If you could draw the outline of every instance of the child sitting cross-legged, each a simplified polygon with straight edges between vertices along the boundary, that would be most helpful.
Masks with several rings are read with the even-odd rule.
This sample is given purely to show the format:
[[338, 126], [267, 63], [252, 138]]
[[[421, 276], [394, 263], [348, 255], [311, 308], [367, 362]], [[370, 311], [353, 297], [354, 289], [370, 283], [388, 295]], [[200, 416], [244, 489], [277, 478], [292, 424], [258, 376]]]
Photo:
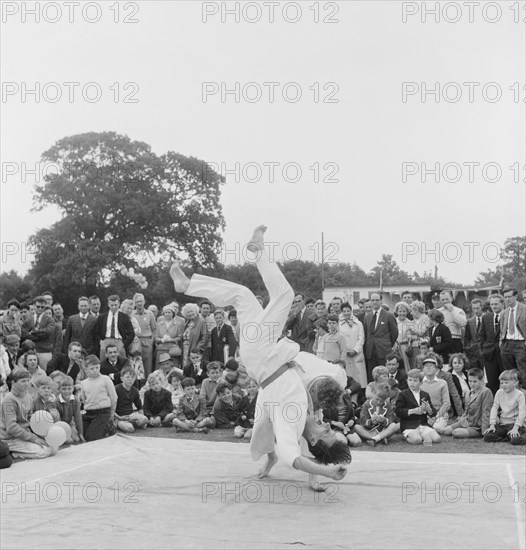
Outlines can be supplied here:
[[182, 380], [181, 385], [185, 394], [179, 401], [176, 418], [173, 419], [172, 424], [179, 431], [188, 431], [208, 433], [208, 426], [212, 426], [214, 421], [209, 417], [203, 417], [202, 410], [203, 404], [196, 392], [196, 383], [193, 378], [187, 377]]
[[246, 388], [248, 392], [248, 395], [242, 398], [239, 407], [241, 415], [234, 430], [234, 436], [240, 438], [250, 439], [252, 435], [255, 415], [258, 392], [258, 385], [253, 379], [249, 378], [246, 383]]
[[12, 456], [27, 459], [34, 459], [45, 458], [56, 454], [55, 450], [47, 444], [45, 440], [34, 434], [30, 429], [29, 418], [32, 406], [32, 399], [28, 393], [31, 375], [25, 367], [16, 367], [11, 374], [12, 384], [11, 391], [6, 394], [0, 406], [0, 439], [8, 446]]
[[382, 441], [387, 445], [387, 439], [399, 430], [399, 424], [395, 422], [394, 412], [389, 400], [389, 387], [387, 383], [376, 383], [373, 387], [373, 396], [365, 402], [362, 408], [360, 416], [360, 424], [355, 426], [355, 430], [358, 435], [370, 445], [374, 447], [378, 443]]
[[174, 406], [174, 410], [177, 410], [180, 400], [184, 396], [184, 392], [181, 383], [183, 379], [179, 372], [173, 371], [168, 375], [166, 388], [171, 394], [172, 398], [172, 402]]
[[156, 427], [172, 425], [172, 422], [175, 416], [171, 393], [166, 389], [162, 387], [162, 380], [156, 370], [148, 376], [148, 384], [149, 388], [144, 395], [144, 414], [148, 419], [150, 426]]
[[33, 413], [40, 410], [44, 410], [50, 413], [54, 422], [60, 421], [60, 415], [55, 403], [55, 397], [52, 391], [53, 386], [53, 382], [51, 378], [47, 376], [42, 376], [37, 378], [34, 382], [37, 391], [37, 395], [33, 400]]
[[133, 433], [136, 427], [145, 429], [148, 424], [148, 418], [143, 414], [141, 401], [139, 391], [135, 385], [136, 379], [136, 371], [131, 365], [123, 367], [120, 373], [120, 377], [121, 383], [114, 388], [117, 394], [117, 404], [114, 416], [117, 428], [124, 432], [129, 433]]
[[57, 409], [60, 415], [60, 420], [70, 425], [72, 430], [72, 434], [66, 443], [71, 443], [86, 442], [83, 433], [83, 426], [80, 406], [80, 402], [77, 396], [73, 395], [74, 381], [70, 376], [64, 375], [60, 380], [60, 389], [56, 404]]
[[520, 445], [526, 442], [523, 436], [525, 432], [524, 425], [526, 414], [525, 394], [516, 387], [518, 379], [518, 373], [514, 370], [506, 370], [499, 375], [501, 388], [496, 392], [490, 415], [490, 424], [488, 428], [484, 433], [484, 442], [509, 442], [514, 445]]
[[451, 435], [455, 438], [480, 438], [485, 431], [489, 428], [490, 420], [490, 414], [493, 403], [493, 394], [484, 384], [484, 375], [483, 371], [477, 368], [473, 368], [468, 371], [469, 385], [471, 389], [468, 394], [466, 399], [464, 413], [458, 420], [444, 429], [444, 435]]
[[233, 428], [239, 420], [241, 413], [239, 405], [241, 400], [238, 396], [233, 394], [230, 384], [226, 382], [218, 382], [216, 390], [217, 394], [217, 398], [214, 404], [212, 412], [212, 416], [214, 420], [214, 427], [219, 428]]
[[335, 431], [343, 433], [347, 440], [348, 444], [352, 447], [356, 447], [361, 446], [362, 442], [361, 438], [355, 431], [356, 418], [354, 408], [351, 391], [347, 389], [343, 393], [339, 401], [336, 406], [327, 407], [323, 409], [323, 420], [329, 423]]
[[451, 405], [450, 396], [447, 383], [446, 381], [438, 377], [439, 367], [439, 360], [436, 354], [429, 352], [423, 359], [423, 369], [424, 377], [422, 383], [422, 390], [428, 393], [431, 398], [431, 403], [436, 411], [436, 415], [430, 415], [429, 424], [438, 434], [442, 433], [448, 424], [449, 416], [449, 412]]
[[430, 395], [421, 389], [424, 374], [418, 369], [411, 369], [408, 374], [408, 389], [404, 390], [399, 394], [396, 405], [396, 414], [400, 421], [400, 428], [404, 437], [408, 443], [429, 445], [440, 442], [441, 439], [438, 433], [428, 425], [428, 415], [435, 416], [436, 412], [432, 404]]

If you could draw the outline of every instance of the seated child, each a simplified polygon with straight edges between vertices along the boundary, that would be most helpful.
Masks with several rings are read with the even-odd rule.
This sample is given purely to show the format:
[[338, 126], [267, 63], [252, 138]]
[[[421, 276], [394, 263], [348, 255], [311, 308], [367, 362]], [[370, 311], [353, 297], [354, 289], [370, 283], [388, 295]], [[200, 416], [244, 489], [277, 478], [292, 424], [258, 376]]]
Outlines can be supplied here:
[[205, 414], [209, 416], [212, 414], [212, 410], [216, 399], [216, 387], [221, 376], [221, 362], [213, 361], [207, 364], [207, 370], [208, 378], [203, 380], [200, 391], [200, 399], [203, 401]]
[[56, 370], [58, 371], [53, 371], [49, 376], [52, 382], [52, 393], [55, 398], [57, 398], [60, 392], [60, 390], [62, 379], [67, 375], [61, 371]]
[[196, 383], [196, 387], [200, 387], [203, 381], [207, 376], [207, 364], [203, 358], [203, 351], [198, 348], [192, 348], [189, 353], [189, 362], [184, 366], [183, 371], [183, 378], [189, 377], [194, 379]]
[[429, 445], [440, 442], [440, 435], [432, 428], [428, 424], [428, 415], [435, 416], [436, 412], [432, 404], [430, 395], [421, 389], [421, 387], [424, 375], [420, 369], [411, 369], [408, 374], [408, 389], [402, 391], [398, 397], [396, 407], [396, 414], [400, 421], [400, 428], [403, 435], [407, 442], [411, 444], [420, 444]]
[[172, 395], [167, 389], [163, 388], [161, 378], [156, 370], [148, 376], [148, 384], [149, 388], [144, 395], [144, 414], [148, 419], [150, 426], [156, 427], [172, 425], [172, 422], [175, 417], [173, 410]]
[[117, 403], [115, 413], [116, 427], [122, 431], [128, 433], [133, 433], [136, 427], [145, 429], [148, 424], [148, 418], [142, 413], [142, 404], [138, 390], [135, 385], [136, 379], [136, 372], [133, 366], [122, 367], [120, 374], [121, 383], [115, 387], [117, 398]]
[[399, 389], [403, 390], [408, 388], [407, 381], [407, 375], [404, 367], [400, 368], [398, 357], [393, 353], [387, 355], [385, 360], [389, 378], [397, 381]]
[[168, 376], [166, 389], [171, 393], [172, 398], [172, 402], [174, 406], [174, 410], [177, 410], [180, 400], [184, 396], [184, 392], [182, 387], [181, 382], [183, 378], [177, 371], [172, 371]]
[[[362, 389], [360, 383], [355, 380], [352, 376], [346, 375], [347, 379], [346, 390], [348, 389], [354, 403], [357, 403], [359, 393]], [[346, 371], [346, 362], [342, 360], [338, 360], [333, 363], [339, 365]]]
[[217, 398], [214, 404], [212, 412], [213, 422], [213, 426], [217, 428], [232, 428], [238, 423], [241, 413], [239, 405], [241, 400], [238, 396], [233, 394], [230, 385], [226, 382], [219, 382], [216, 389], [217, 393]]
[[365, 402], [362, 408], [360, 418], [360, 424], [355, 425], [355, 432], [370, 445], [374, 447], [378, 443], [382, 441], [387, 445], [387, 439], [399, 430], [399, 424], [394, 421], [394, 412], [389, 400], [389, 386], [385, 383], [376, 383], [373, 392], [373, 397]]
[[424, 378], [421, 386], [422, 390], [430, 395], [431, 399], [431, 404], [436, 412], [436, 416], [431, 415], [428, 421], [430, 426], [440, 435], [444, 430], [448, 424], [449, 416], [449, 410], [451, 405], [447, 382], [437, 377], [439, 371], [438, 364], [438, 360], [435, 353], [429, 352], [423, 359], [423, 366]]
[[203, 404], [196, 392], [196, 383], [193, 378], [187, 377], [181, 383], [184, 393], [183, 397], [180, 399], [177, 410], [177, 416], [173, 419], [172, 424], [179, 431], [188, 431], [208, 433], [208, 426], [212, 426], [214, 421], [209, 417], [204, 417], [201, 413]]
[[134, 370], [136, 379], [135, 380], [134, 385], [139, 391], [143, 387], [146, 381], [145, 376], [144, 366], [142, 356], [138, 353], [129, 358], [130, 365]]
[[372, 374], [373, 381], [367, 384], [365, 391], [365, 395], [366, 399], [372, 399], [374, 392], [374, 387], [377, 383], [381, 384], [382, 383], [387, 383], [388, 377], [388, 369], [384, 366], [378, 366], [374, 367], [371, 374]]
[[84, 404], [83, 425], [83, 431], [86, 441], [92, 441], [102, 439], [104, 436], [111, 421], [112, 424], [117, 402], [117, 396], [113, 382], [109, 376], [100, 374], [100, 361], [98, 357], [94, 355], [88, 355], [85, 360], [85, 369], [88, 377], [80, 382], [80, 390], [81, 400]]
[[241, 398], [245, 396], [246, 392], [242, 389], [239, 383], [239, 379], [240, 375], [239, 370], [239, 366], [238, 362], [234, 359], [230, 359], [226, 362], [224, 371], [220, 380], [228, 382], [231, 386], [233, 394]]
[[65, 442], [71, 444], [71, 443], [86, 442], [83, 433], [83, 425], [79, 398], [73, 395], [74, 381], [70, 376], [64, 375], [60, 380], [60, 389], [56, 404], [57, 409], [60, 415], [60, 420], [65, 422], [71, 426], [72, 430], [71, 437]]
[[480, 438], [484, 432], [488, 429], [491, 409], [493, 404], [493, 394], [484, 384], [484, 375], [483, 371], [477, 368], [469, 369], [469, 384], [471, 388], [466, 401], [464, 414], [455, 422], [444, 429], [444, 435], [451, 435], [456, 438]]
[[55, 397], [52, 392], [53, 382], [50, 377], [47, 376], [43, 377], [38, 377], [35, 382], [35, 385], [37, 389], [37, 395], [33, 400], [33, 412], [40, 410], [44, 410], [49, 412], [53, 418], [54, 423], [60, 421], [60, 415], [55, 403]]
[[250, 440], [252, 435], [255, 415], [257, 397], [258, 395], [258, 385], [252, 378], [247, 379], [246, 388], [248, 392], [248, 395], [243, 397], [239, 406], [241, 413], [240, 418], [234, 430], [234, 436], [238, 438], [243, 437]]
[[7, 444], [13, 457], [27, 459], [45, 458], [55, 454], [55, 450], [46, 444], [45, 440], [34, 434], [30, 429], [29, 417], [32, 407], [32, 399], [28, 392], [31, 375], [24, 367], [16, 367], [11, 374], [12, 385], [11, 391], [6, 394], [0, 406], [0, 440]]
[[420, 340], [419, 349], [419, 353], [415, 358], [415, 364], [416, 368], [421, 369], [422, 369], [422, 361], [425, 355], [429, 352], [430, 348], [429, 340], [425, 339], [421, 339], [423, 340]]
[[469, 370], [469, 361], [467, 357], [464, 353], [455, 353], [449, 357], [449, 363], [451, 370], [452, 378], [455, 384], [457, 391], [461, 397], [463, 406], [465, 406], [468, 401], [470, 392], [470, 386], [467, 374]]
[[345, 390], [336, 406], [328, 407], [323, 409], [323, 417], [324, 421], [330, 423], [335, 431], [343, 433], [347, 440], [348, 444], [352, 447], [356, 447], [361, 446], [362, 442], [361, 438], [355, 431], [356, 418], [351, 394], [349, 390]]
[[511, 370], [506, 370], [499, 375], [500, 385], [500, 389], [496, 392], [490, 415], [490, 425], [484, 433], [484, 441], [489, 442], [509, 442], [514, 445], [519, 445], [524, 444], [523, 434], [525, 433], [524, 426], [526, 415], [525, 395], [515, 386], [518, 379], [517, 371]]

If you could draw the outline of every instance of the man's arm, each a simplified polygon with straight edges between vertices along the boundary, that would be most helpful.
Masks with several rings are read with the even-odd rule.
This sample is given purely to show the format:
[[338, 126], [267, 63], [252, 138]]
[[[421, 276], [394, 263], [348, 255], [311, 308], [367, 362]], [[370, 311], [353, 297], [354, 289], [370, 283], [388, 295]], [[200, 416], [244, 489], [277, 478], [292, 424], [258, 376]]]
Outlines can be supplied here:
[[298, 470], [308, 473], [310, 475], [321, 475], [336, 480], [341, 480], [347, 474], [347, 468], [342, 465], [324, 465], [314, 462], [307, 458], [300, 456], [294, 460], [293, 467]]
[[394, 316], [395, 315], [389, 314], [388, 320], [388, 324], [390, 336], [391, 346], [393, 346], [398, 338], [399, 332], [396, 320]]

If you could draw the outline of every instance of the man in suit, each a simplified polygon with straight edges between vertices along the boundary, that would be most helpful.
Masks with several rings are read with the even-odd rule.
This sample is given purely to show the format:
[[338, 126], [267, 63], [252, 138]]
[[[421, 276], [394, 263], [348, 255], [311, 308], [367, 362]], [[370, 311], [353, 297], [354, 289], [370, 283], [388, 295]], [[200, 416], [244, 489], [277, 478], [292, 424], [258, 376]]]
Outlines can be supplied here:
[[495, 394], [500, 387], [499, 376], [504, 371], [500, 350], [500, 320], [504, 306], [504, 298], [499, 294], [493, 294], [489, 300], [491, 311], [482, 315], [481, 326], [479, 334], [479, 340], [487, 381], [487, 387]]
[[397, 356], [393, 353], [389, 353], [386, 357], [386, 361], [385, 365], [388, 371], [388, 377], [396, 380], [398, 384], [398, 388], [402, 391], [408, 389], [407, 375], [403, 367], [400, 368], [399, 360]]
[[290, 339], [300, 345], [300, 351], [306, 351], [312, 353], [315, 339], [315, 335], [314, 323], [316, 319], [316, 315], [311, 315], [307, 309], [303, 294], [297, 294], [293, 299], [291, 312], [285, 324], [283, 332], [284, 336], [290, 329]]
[[89, 298], [90, 309], [89, 313], [94, 317], [97, 318], [100, 316], [101, 302], [99, 297], [95, 295], [94, 295]]
[[503, 365], [505, 370], [510, 369], [518, 369], [522, 380], [522, 387], [526, 388], [526, 305], [517, 301], [517, 290], [513, 288], [504, 289], [503, 295], [506, 306], [501, 318], [500, 329], [500, 348]]
[[101, 362], [100, 373], [109, 376], [112, 380], [115, 386], [121, 383], [120, 373], [123, 368], [130, 365], [129, 359], [120, 357], [118, 348], [116, 344], [110, 343], [106, 348], [106, 358]]
[[482, 306], [482, 301], [478, 298], [476, 298], [471, 301], [471, 309], [474, 317], [467, 319], [464, 336], [464, 352], [468, 358], [470, 363], [470, 368], [478, 368], [482, 370], [483, 368], [482, 356], [479, 341], [479, 337], [482, 324], [482, 317], [483, 313]]
[[57, 370], [71, 377], [75, 384], [80, 371], [80, 365], [79, 363], [82, 356], [82, 345], [76, 341], [71, 341], [68, 346], [68, 353], [59, 353], [54, 355], [48, 366], [48, 372], [50, 373]]
[[89, 313], [89, 299], [83, 296], [78, 299], [78, 306], [79, 314], [72, 315], [68, 320], [64, 337], [64, 352], [68, 349], [71, 342], [75, 341], [80, 343], [86, 355], [97, 354], [97, 346], [95, 334], [97, 319]]
[[35, 350], [37, 354], [39, 365], [45, 371], [48, 364], [52, 357], [55, 338], [55, 331], [56, 327], [54, 319], [50, 316], [44, 313], [46, 306], [46, 300], [43, 296], [39, 296], [34, 300], [35, 304], [35, 308], [34, 327], [29, 334], [29, 338], [35, 343]]
[[[230, 325], [225, 324], [224, 319], [225, 315], [223, 309], [216, 309], [213, 315], [216, 325], [211, 332], [211, 361], [220, 361], [225, 365], [227, 358], [234, 358], [238, 344], [232, 328]], [[228, 355], [226, 358], [224, 351], [225, 346], [228, 346]]]
[[124, 359], [126, 358], [126, 352], [128, 348], [134, 340], [135, 334], [130, 318], [127, 314], [119, 311], [120, 299], [118, 295], [110, 295], [108, 299], [109, 312], [99, 316], [97, 320], [97, 325], [95, 331], [96, 335], [96, 339], [100, 344], [100, 356], [101, 362], [106, 356], [105, 350], [109, 344], [116, 344], [120, 356]]
[[374, 367], [385, 365], [386, 356], [391, 352], [399, 333], [396, 320], [393, 314], [386, 311], [382, 306], [382, 300], [381, 293], [373, 293], [370, 298], [373, 310], [364, 317], [365, 344], [364, 347], [368, 382], [372, 381], [372, 371]]
[[15, 334], [10, 334], [5, 337], [4, 344], [8, 359], [8, 362], [11, 372], [16, 368], [19, 356], [20, 342], [20, 337]]

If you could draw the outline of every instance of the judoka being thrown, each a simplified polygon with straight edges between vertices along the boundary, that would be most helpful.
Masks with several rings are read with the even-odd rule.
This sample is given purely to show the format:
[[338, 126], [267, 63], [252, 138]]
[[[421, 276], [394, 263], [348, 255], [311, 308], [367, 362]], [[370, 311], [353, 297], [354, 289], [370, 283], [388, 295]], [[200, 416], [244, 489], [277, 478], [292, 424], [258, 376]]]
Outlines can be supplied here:
[[[266, 477], [279, 458], [288, 465], [309, 474], [309, 484], [313, 489], [324, 490], [315, 482], [315, 476], [319, 474], [339, 481], [346, 475], [346, 468], [340, 464], [351, 462], [350, 451], [344, 439], [319, 418], [315, 411], [326, 404], [337, 402], [345, 385], [345, 372], [341, 367], [324, 361], [309, 353], [299, 352], [299, 345], [286, 338], [279, 340], [295, 294], [276, 264], [270, 261], [264, 247], [265, 226], [258, 226], [247, 248], [257, 255], [256, 265], [269, 293], [270, 301], [264, 310], [250, 290], [239, 284], [195, 274], [188, 280], [176, 260], [170, 271], [176, 291], [195, 297], [206, 297], [219, 307], [232, 305], [236, 308], [241, 330], [240, 355], [249, 375], [260, 385], [256, 408], [256, 418], [251, 443], [252, 458], [256, 461], [266, 454], [268, 461], [258, 476]], [[315, 461], [301, 455], [300, 440], [304, 437]]]

